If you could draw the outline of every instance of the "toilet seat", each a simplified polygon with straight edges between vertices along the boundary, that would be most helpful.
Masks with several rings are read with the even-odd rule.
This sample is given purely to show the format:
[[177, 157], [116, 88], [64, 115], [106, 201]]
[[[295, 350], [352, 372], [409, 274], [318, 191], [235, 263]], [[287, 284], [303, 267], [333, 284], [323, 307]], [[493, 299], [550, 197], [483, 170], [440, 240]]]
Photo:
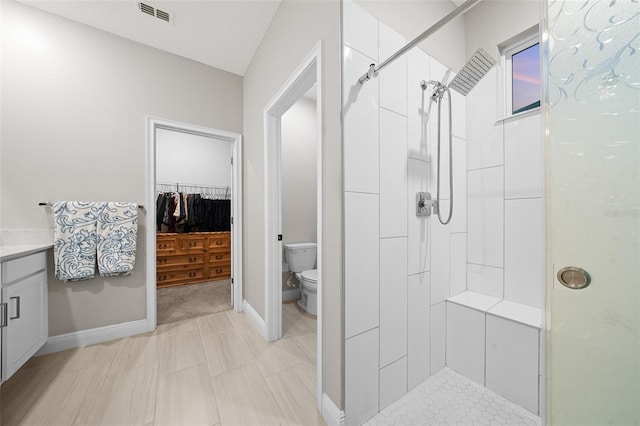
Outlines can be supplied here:
[[304, 281], [304, 286], [311, 290], [315, 291], [317, 288], [317, 268], [312, 270], [308, 270], [301, 273], [295, 273], [300, 282]]

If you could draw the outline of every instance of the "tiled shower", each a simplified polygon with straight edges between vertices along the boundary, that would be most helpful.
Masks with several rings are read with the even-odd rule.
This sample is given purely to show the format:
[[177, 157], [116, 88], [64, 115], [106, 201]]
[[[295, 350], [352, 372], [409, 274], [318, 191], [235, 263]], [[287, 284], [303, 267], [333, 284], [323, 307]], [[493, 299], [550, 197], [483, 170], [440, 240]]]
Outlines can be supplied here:
[[[539, 111], [530, 112], [516, 118], [501, 119], [498, 109], [501, 78], [495, 66], [465, 98], [452, 90], [454, 211], [451, 223], [442, 226], [436, 217], [416, 217], [416, 191], [428, 191], [435, 197], [437, 107], [420, 87], [421, 80], [443, 80], [449, 68], [416, 47], [362, 86], [357, 80], [372, 64], [381, 62], [409, 41], [351, 0], [343, 1], [343, 97], [345, 222], [345, 410], [348, 424], [363, 423], [446, 366], [539, 416], [540, 410], [540, 355], [543, 290], [543, 194], [542, 135]], [[451, 197], [448, 191], [447, 104], [442, 104], [442, 208], [445, 219]]]

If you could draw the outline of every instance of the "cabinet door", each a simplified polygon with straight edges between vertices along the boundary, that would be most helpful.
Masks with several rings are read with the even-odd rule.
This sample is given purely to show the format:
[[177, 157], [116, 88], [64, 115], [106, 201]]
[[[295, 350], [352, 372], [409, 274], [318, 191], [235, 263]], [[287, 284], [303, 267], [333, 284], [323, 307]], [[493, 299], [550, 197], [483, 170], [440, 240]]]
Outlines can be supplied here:
[[7, 327], [3, 328], [4, 340], [2, 357], [3, 369], [3, 381], [8, 379], [16, 371], [46, 343], [48, 333], [47, 326], [47, 299], [46, 276], [44, 271], [16, 282], [2, 289], [2, 302], [7, 303], [8, 317]]

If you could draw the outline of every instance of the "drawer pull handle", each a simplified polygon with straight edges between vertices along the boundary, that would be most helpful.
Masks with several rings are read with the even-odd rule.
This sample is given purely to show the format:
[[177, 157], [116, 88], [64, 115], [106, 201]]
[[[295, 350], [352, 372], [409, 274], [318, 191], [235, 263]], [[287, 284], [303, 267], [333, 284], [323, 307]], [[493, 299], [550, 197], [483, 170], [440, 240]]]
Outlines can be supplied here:
[[223, 271], [223, 269], [218, 268], [217, 270], [216, 268], [216, 273], [222, 273]]
[[0, 303], [0, 328], [5, 328], [8, 324], [8, 312], [7, 303]]
[[194, 277], [198, 274], [195, 272], [190, 272], [189, 275], [189, 277]]
[[189, 262], [192, 263], [197, 261], [197, 258], [193, 257], [191, 258], [189, 258]]
[[165, 276], [167, 275], [158, 277], [158, 281], [162, 281], [166, 280], [167, 277]]
[[216, 240], [216, 245], [221, 245], [224, 243], [222, 241], [218, 240], [217, 242]]
[[10, 320], [19, 319], [20, 317], [20, 305], [21, 307], [20, 300], [20, 296], [16, 296], [18, 297], [10, 297], [10, 300], [15, 300], [16, 302], [16, 315], [12, 317], [9, 317]]
[[225, 256], [222, 255], [216, 255], [216, 259], [221, 259]]

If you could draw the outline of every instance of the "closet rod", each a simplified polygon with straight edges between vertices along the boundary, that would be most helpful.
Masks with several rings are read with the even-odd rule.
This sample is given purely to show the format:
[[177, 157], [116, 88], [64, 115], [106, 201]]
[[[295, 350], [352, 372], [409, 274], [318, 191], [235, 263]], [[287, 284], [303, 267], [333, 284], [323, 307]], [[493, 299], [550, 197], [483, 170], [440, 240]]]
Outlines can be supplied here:
[[[44, 206], [51, 207], [53, 206], [53, 203], [46, 201], [45, 202], [41, 202], [37, 204], [40, 206]], [[144, 206], [140, 204], [138, 204], [138, 208], [140, 209], [144, 209]]]

